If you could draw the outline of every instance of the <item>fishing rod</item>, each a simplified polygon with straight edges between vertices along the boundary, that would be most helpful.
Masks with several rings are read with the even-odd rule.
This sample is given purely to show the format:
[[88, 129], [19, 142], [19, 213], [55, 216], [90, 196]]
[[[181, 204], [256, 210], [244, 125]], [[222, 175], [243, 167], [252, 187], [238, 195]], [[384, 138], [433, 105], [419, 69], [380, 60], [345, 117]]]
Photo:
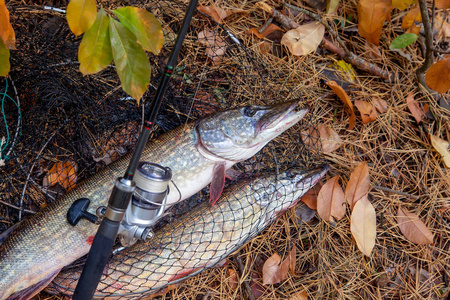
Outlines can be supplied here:
[[[100, 213], [103, 217], [95, 237], [73, 296], [73, 300], [81, 300], [92, 299], [110, 255], [120, 228], [125, 232], [122, 237], [125, 245], [131, 245], [138, 239], [144, 239], [150, 235], [149, 226], [154, 218], [161, 214], [164, 209], [164, 200], [168, 192], [168, 183], [171, 178], [171, 172], [169, 168], [165, 168], [159, 165], [147, 162], [139, 162], [141, 156], [150, 136], [173, 70], [185, 36], [196, 8], [198, 0], [191, 0], [189, 4], [175, 44], [164, 71], [148, 114], [147, 114], [133, 154], [124, 176], [116, 179], [108, 204], [105, 210]], [[84, 198], [75, 201], [67, 216], [70, 224], [75, 225], [80, 218], [86, 218], [91, 221], [96, 221], [96, 216], [85, 211], [90, 201]], [[130, 209], [130, 201], [133, 196], [133, 205]], [[128, 222], [123, 223], [124, 215]]]

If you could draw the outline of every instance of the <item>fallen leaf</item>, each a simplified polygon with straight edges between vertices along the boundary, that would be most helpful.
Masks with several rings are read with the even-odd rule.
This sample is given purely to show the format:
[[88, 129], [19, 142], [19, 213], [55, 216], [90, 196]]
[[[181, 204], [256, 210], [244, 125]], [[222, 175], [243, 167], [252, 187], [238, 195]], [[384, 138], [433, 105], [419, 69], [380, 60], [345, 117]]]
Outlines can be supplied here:
[[378, 97], [373, 97], [372, 100], [373, 105], [377, 110], [380, 113], [384, 113], [388, 111], [388, 106], [386, 101]]
[[6, 7], [4, 0], [0, 0], [0, 37], [6, 49], [16, 49], [15, 46], [15, 33], [10, 22], [10, 17], [8, 9]]
[[263, 271], [262, 269], [263, 277], [263, 285], [271, 284], [275, 284], [280, 282], [288, 277], [288, 273], [290, 269], [295, 269], [295, 264], [296, 248], [295, 245], [286, 258], [282, 263], [281, 258], [276, 252], [271, 257], [267, 259], [263, 266]]
[[404, 18], [401, 25], [401, 28], [405, 30], [411, 28], [415, 23], [416, 22], [422, 22], [422, 18], [419, 7], [414, 7], [416, 8], [411, 9], [408, 13]]
[[301, 202], [296, 209], [295, 213], [298, 218], [301, 219], [301, 224], [307, 223], [309, 222], [315, 217], [316, 211], [312, 209], [306, 204], [303, 202]]
[[46, 187], [50, 187], [58, 184], [63, 187], [67, 191], [75, 187], [77, 179], [76, 172], [78, 167], [75, 162], [65, 161], [67, 162], [61, 162], [55, 163], [49, 171], [44, 181], [43, 185]]
[[295, 245], [294, 245], [290, 252], [288, 256], [289, 266], [289, 272], [292, 276], [295, 272], [296, 264], [296, 253], [297, 249]]
[[308, 300], [308, 296], [306, 291], [304, 290], [305, 291], [298, 292], [292, 295], [289, 299], [290, 300]]
[[303, 142], [306, 146], [313, 147], [318, 147], [316, 146], [319, 141], [319, 132], [317, 128], [311, 127], [309, 127], [302, 131], [301, 132], [301, 138]]
[[271, 49], [272, 51], [272, 43], [265, 41], [263, 41], [259, 46], [259, 48], [262, 54], [266, 54], [270, 52]]
[[446, 55], [443, 59], [433, 64], [428, 70], [425, 75], [425, 81], [428, 87], [440, 93], [446, 93], [450, 88], [450, 55]]
[[326, 14], [335, 14], [337, 11], [339, 4], [339, 0], [328, 0], [327, 3], [326, 10]]
[[427, 227], [419, 218], [416, 214], [410, 212], [400, 207], [399, 206], [397, 214], [397, 223], [402, 234], [410, 241], [416, 244], [422, 245], [431, 244], [433, 243], [433, 234]]
[[234, 269], [230, 268], [228, 268], [227, 271], [228, 276], [227, 279], [228, 284], [231, 290], [235, 290], [238, 288], [239, 282], [239, 278], [237, 273]]
[[435, 5], [437, 9], [445, 9], [443, 10], [450, 8], [450, 0], [435, 0]]
[[375, 120], [377, 116], [376, 110], [373, 105], [365, 101], [359, 100], [355, 100], [355, 105], [359, 111], [360, 112], [363, 123], [366, 124]]
[[[7, 77], [10, 70], [10, 60], [9, 62], [10, 54], [10, 50], [6, 48], [6, 47], [1, 39], [0, 40], [0, 76], [5, 77]], [[1, 159], [0, 162], [2, 161]]]
[[318, 194], [322, 186], [319, 181], [314, 187], [310, 189], [302, 196], [301, 201], [305, 203], [309, 208], [313, 210], [317, 210], [317, 200]]
[[314, 51], [315, 51], [321, 42], [325, 31], [325, 27], [321, 24], [317, 22], [312, 22], [305, 25], [302, 25], [285, 33], [281, 41], [281, 44], [286, 46], [292, 54], [298, 56], [305, 55]]
[[396, 37], [392, 42], [389, 47], [389, 49], [401, 49], [406, 47], [412, 44], [417, 40], [418, 36], [417, 34], [413, 33], [406, 33]]
[[372, 250], [375, 245], [376, 235], [376, 215], [375, 210], [371, 203], [368, 200], [366, 195], [357, 202], [354, 207], [351, 216], [351, 225], [350, 229], [353, 236], [357, 244], [358, 248], [361, 252], [367, 256], [370, 256]]
[[198, 39], [200, 43], [206, 46], [206, 55], [212, 60], [214, 65], [218, 64], [222, 61], [222, 57], [225, 53], [227, 48], [224, 38], [219, 35], [208, 29], [204, 29], [198, 33]]
[[357, 202], [368, 194], [370, 184], [369, 171], [368, 166], [366, 162], [362, 162], [357, 166], [351, 174], [349, 181], [346, 187], [345, 193], [345, 197], [347, 202], [352, 210]]
[[345, 90], [349, 87], [349, 84], [354, 82], [355, 74], [352, 66], [341, 59], [340, 61], [336, 61], [326, 66], [326, 68], [323, 68], [320, 73], [321, 78], [326, 82], [333, 81], [340, 86]]
[[224, 10], [224, 9], [212, 6], [198, 6], [197, 9], [198, 10], [203, 13], [209, 16], [215, 21], [220, 24], [222, 24], [224, 19], [236, 13], [247, 13], [247, 11], [243, 10], [236, 9], [229, 11]]
[[89, 30], [95, 21], [97, 13], [96, 3], [95, 0], [70, 0], [70, 1], [67, 7], [66, 16], [70, 30], [77, 36], [81, 35]]
[[410, 6], [417, 1], [415, 0], [392, 0], [392, 6], [400, 10], [404, 10]]
[[276, 25], [272, 23], [271, 23], [267, 26], [261, 31], [261, 27], [259, 28], [252, 28], [245, 33], [249, 34], [253, 34], [259, 38], [261, 39], [265, 37], [271, 33], [277, 30], [281, 31], [281, 28]]
[[354, 128], [356, 122], [356, 118], [352, 104], [349, 97], [343, 88], [336, 84], [336, 82], [332, 81], [328, 81], [326, 84], [331, 88], [342, 101], [346, 107], [350, 110], [349, 127], [348, 129], [351, 130]]
[[445, 164], [447, 168], [450, 168], [450, 151], [449, 149], [450, 143], [436, 136], [430, 134], [430, 138], [432, 146], [440, 153], [443, 158]]
[[425, 114], [425, 113], [419, 105], [420, 104], [416, 102], [414, 98], [414, 93], [412, 92], [410, 93], [409, 93], [406, 99], [407, 105], [410, 111], [418, 123], [424, 118]]
[[255, 299], [257, 299], [266, 294], [268, 289], [267, 289], [259, 283], [259, 277], [257, 273], [256, 272], [252, 272], [251, 275], [251, 279], [250, 286], [253, 296], [254, 294]]
[[322, 145], [322, 149], [324, 153], [331, 153], [339, 148], [342, 144], [342, 140], [339, 136], [336, 131], [335, 131], [331, 128], [321, 124], [319, 124], [318, 127], [319, 132]]
[[365, 44], [369, 51], [369, 56], [373, 59], [381, 59], [382, 57], [382, 55], [378, 46], [371, 43], [366, 40], [365, 43]]
[[339, 176], [335, 176], [327, 181], [320, 190], [317, 201], [317, 212], [320, 217], [324, 220], [328, 222], [333, 222], [339, 220], [345, 216], [346, 211], [344, 191], [339, 184]]
[[379, 39], [381, 35], [384, 21], [390, 17], [390, 13], [392, 9], [392, 0], [360, 0], [357, 5], [358, 21], [358, 32], [360, 36], [365, 38], [368, 41], [376, 45], [379, 45]]
[[439, 36], [445, 40], [450, 38], [450, 25], [448, 22], [447, 16], [445, 12], [439, 12], [435, 14], [434, 25], [434, 29], [438, 31], [439, 32]]

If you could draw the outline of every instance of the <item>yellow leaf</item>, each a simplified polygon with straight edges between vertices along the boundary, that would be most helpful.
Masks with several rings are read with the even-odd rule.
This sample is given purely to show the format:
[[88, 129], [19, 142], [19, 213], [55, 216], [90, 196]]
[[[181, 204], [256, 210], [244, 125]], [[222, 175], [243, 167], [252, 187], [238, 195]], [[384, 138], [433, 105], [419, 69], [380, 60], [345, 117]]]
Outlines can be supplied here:
[[376, 45], [379, 45], [379, 39], [382, 32], [383, 25], [384, 21], [390, 17], [390, 13], [392, 9], [392, 0], [360, 0], [357, 5], [358, 19], [358, 27], [360, 36], [366, 38], [366, 40]]
[[335, 220], [339, 220], [345, 216], [346, 210], [344, 192], [338, 181], [340, 176], [335, 176], [327, 181], [323, 186], [320, 191], [317, 200], [317, 212], [320, 217], [324, 220], [329, 222], [333, 222], [335, 218]]
[[325, 27], [321, 24], [317, 22], [312, 22], [305, 25], [302, 25], [285, 33], [281, 40], [281, 44], [286, 46], [292, 54], [298, 56], [305, 55], [314, 51], [315, 51], [321, 42], [325, 31]]
[[422, 245], [431, 244], [433, 243], [433, 234], [419, 218], [416, 214], [410, 212], [403, 208], [399, 207], [397, 214], [397, 222], [400, 230], [405, 237], [407, 239], [412, 242], [416, 244]]
[[2, 40], [4, 44], [7, 49], [16, 49], [15, 46], [15, 33], [10, 22], [10, 19], [9, 12], [6, 7], [4, 0], [0, 0], [0, 37]]
[[328, 81], [326, 84], [331, 88], [342, 101], [346, 107], [350, 110], [349, 127], [348, 129], [351, 130], [354, 128], [356, 122], [356, 118], [352, 104], [349, 97], [343, 88], [333, 81]]
[[411, 9], [408, 13], [404, 18], [401, 25], [401, 28], [406, 30], [406, 29], [410, 28], [414, 25], [415, 21], [420, 22], [422, 22], [422, 18], [419, 7], [414, 7], [416, 8]]
[[450, 151], [449, 149], [450, 143], [436, 136], [430, 134], [430, 138], [432, 146], [440, 153], [443, 158], [445, 164], [447, 168], [450, 168]]
[[350, 227], [352, 235], [354, 238], [360, 251], [367, 256], [370, 256], [372, 250], [375, 245], [376, 235], [376, 215], [375, 210], [371, 203], [367, 200], [367, 195], [360, 200], [356, 203], [353, 209], [351, 216], [351, 227]]
[[10, 50], [6, 48], [6, 47], [1, 39], [0, 40], [0, 76], [7, 77], [10, 70], [10, 60], [9, 62], [10, 54]]
[[417, 1], [413, 0], [392, 0], [392, 6], [400, 10], [404, 10], [410, 6]]
[[375, 120], [377, 116], [376, 110], [373, 105], [365, 101], [359, 100], [355, 100], [355, 105], [359, 111], [361, 115], [363, 123], [366, 124]]
[[366, 162], [362, 162], [357, 166], [351, 174], [350, 178], [345, 191], [345, 197], [351, 208], [352, 209], [359, 200], [367, 195], [369, 190], [370, 182], [369, 173], [369, 169]]
[[425, 75], [425, 81], [428, 87], [440, 93], [446, 93], [450, 88], [450, 55], [446, 55], [443, 59], [437, 62], [430, 67]]
[[77, 36], [81, 35], [89, 30], [95, 21], [97, 13], [96, 3], [95, 0], [71, 0], [67, 7], [66, 16], [70, 30]]

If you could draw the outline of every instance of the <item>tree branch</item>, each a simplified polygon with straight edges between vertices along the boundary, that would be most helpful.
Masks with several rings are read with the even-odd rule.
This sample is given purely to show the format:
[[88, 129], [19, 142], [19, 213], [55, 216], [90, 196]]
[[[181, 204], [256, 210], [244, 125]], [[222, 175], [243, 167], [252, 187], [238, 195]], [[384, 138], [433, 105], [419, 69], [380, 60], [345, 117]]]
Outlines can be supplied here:
[[425, 59], [423, 64], [416, 70], [416, 74], [418, 82], [423, 86], [431, 93], [433, 93], [426, 84], [424, 74], [428, 69], [431, 65], [433, 61], [432, 57], [433, 51], [433, 40], [431, 24], [429, 16], [427, 7], [426, 0], [419, 0], [419, 6], [422, 17], [424, 27], [425, 37], [425, 54], [424, 52]]

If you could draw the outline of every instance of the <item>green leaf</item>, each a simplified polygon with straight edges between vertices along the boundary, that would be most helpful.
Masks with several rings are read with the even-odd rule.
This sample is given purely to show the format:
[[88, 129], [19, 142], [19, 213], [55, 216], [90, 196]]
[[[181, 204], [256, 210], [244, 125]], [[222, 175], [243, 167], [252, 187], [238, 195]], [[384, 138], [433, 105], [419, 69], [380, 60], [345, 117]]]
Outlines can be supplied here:
[[110, 39], [109, 30], [109, 19], [102, 7], [101, 8], [93, 25], [84, 35], [79, 48], [78, 55], [78, 59], [80, 63], [80, 70], [84, 75], [97, 73], [109, 65], [113, 59]]
[[389, 47], [391, 49], [399, 49], [404, 48], [412, 44], [417, 40], [418, 37], [419, 36], [413, 33], [406, 33], [402, 35], [401, 35], [394, 39]]
[[9, 49], [7, 49], [1, 38], [0, 40], [0, 76], [2, 76], [7, 77], [10, 70], [10, 63], [9, 59], [10, 57], [10, 53]]
[[121, 81], [123, 90], [137, 100], [138, 104], [140, 99], [146, 90], [149, 83], [151, 72], [150, 64], [148, 60], [145, 52], [141, 46], [136, 42], [136, 38], [131, 31], [130, 31], [119, 22], [110, 17], [110, 27], [109, 25], [112, 51], [117, 72]]
[[96, 4], [95, 0], [71, 0], [67, 7], [66, 16], [70, 30], [77, 36], [78, 36], [89, 30], [93, 24], [95, 20], [97, 12]]
[[137, 38], [137, 40], [145, 50], [149, 51], [157, 55], [162, 47], [164, 42], [164, 36], [160, 22], [150, 13], [147, 10], [135, 7], [123, 7], [125, 8], [120, 8], [113, 11], [114, 13], [125, 27], [132, 32]]

